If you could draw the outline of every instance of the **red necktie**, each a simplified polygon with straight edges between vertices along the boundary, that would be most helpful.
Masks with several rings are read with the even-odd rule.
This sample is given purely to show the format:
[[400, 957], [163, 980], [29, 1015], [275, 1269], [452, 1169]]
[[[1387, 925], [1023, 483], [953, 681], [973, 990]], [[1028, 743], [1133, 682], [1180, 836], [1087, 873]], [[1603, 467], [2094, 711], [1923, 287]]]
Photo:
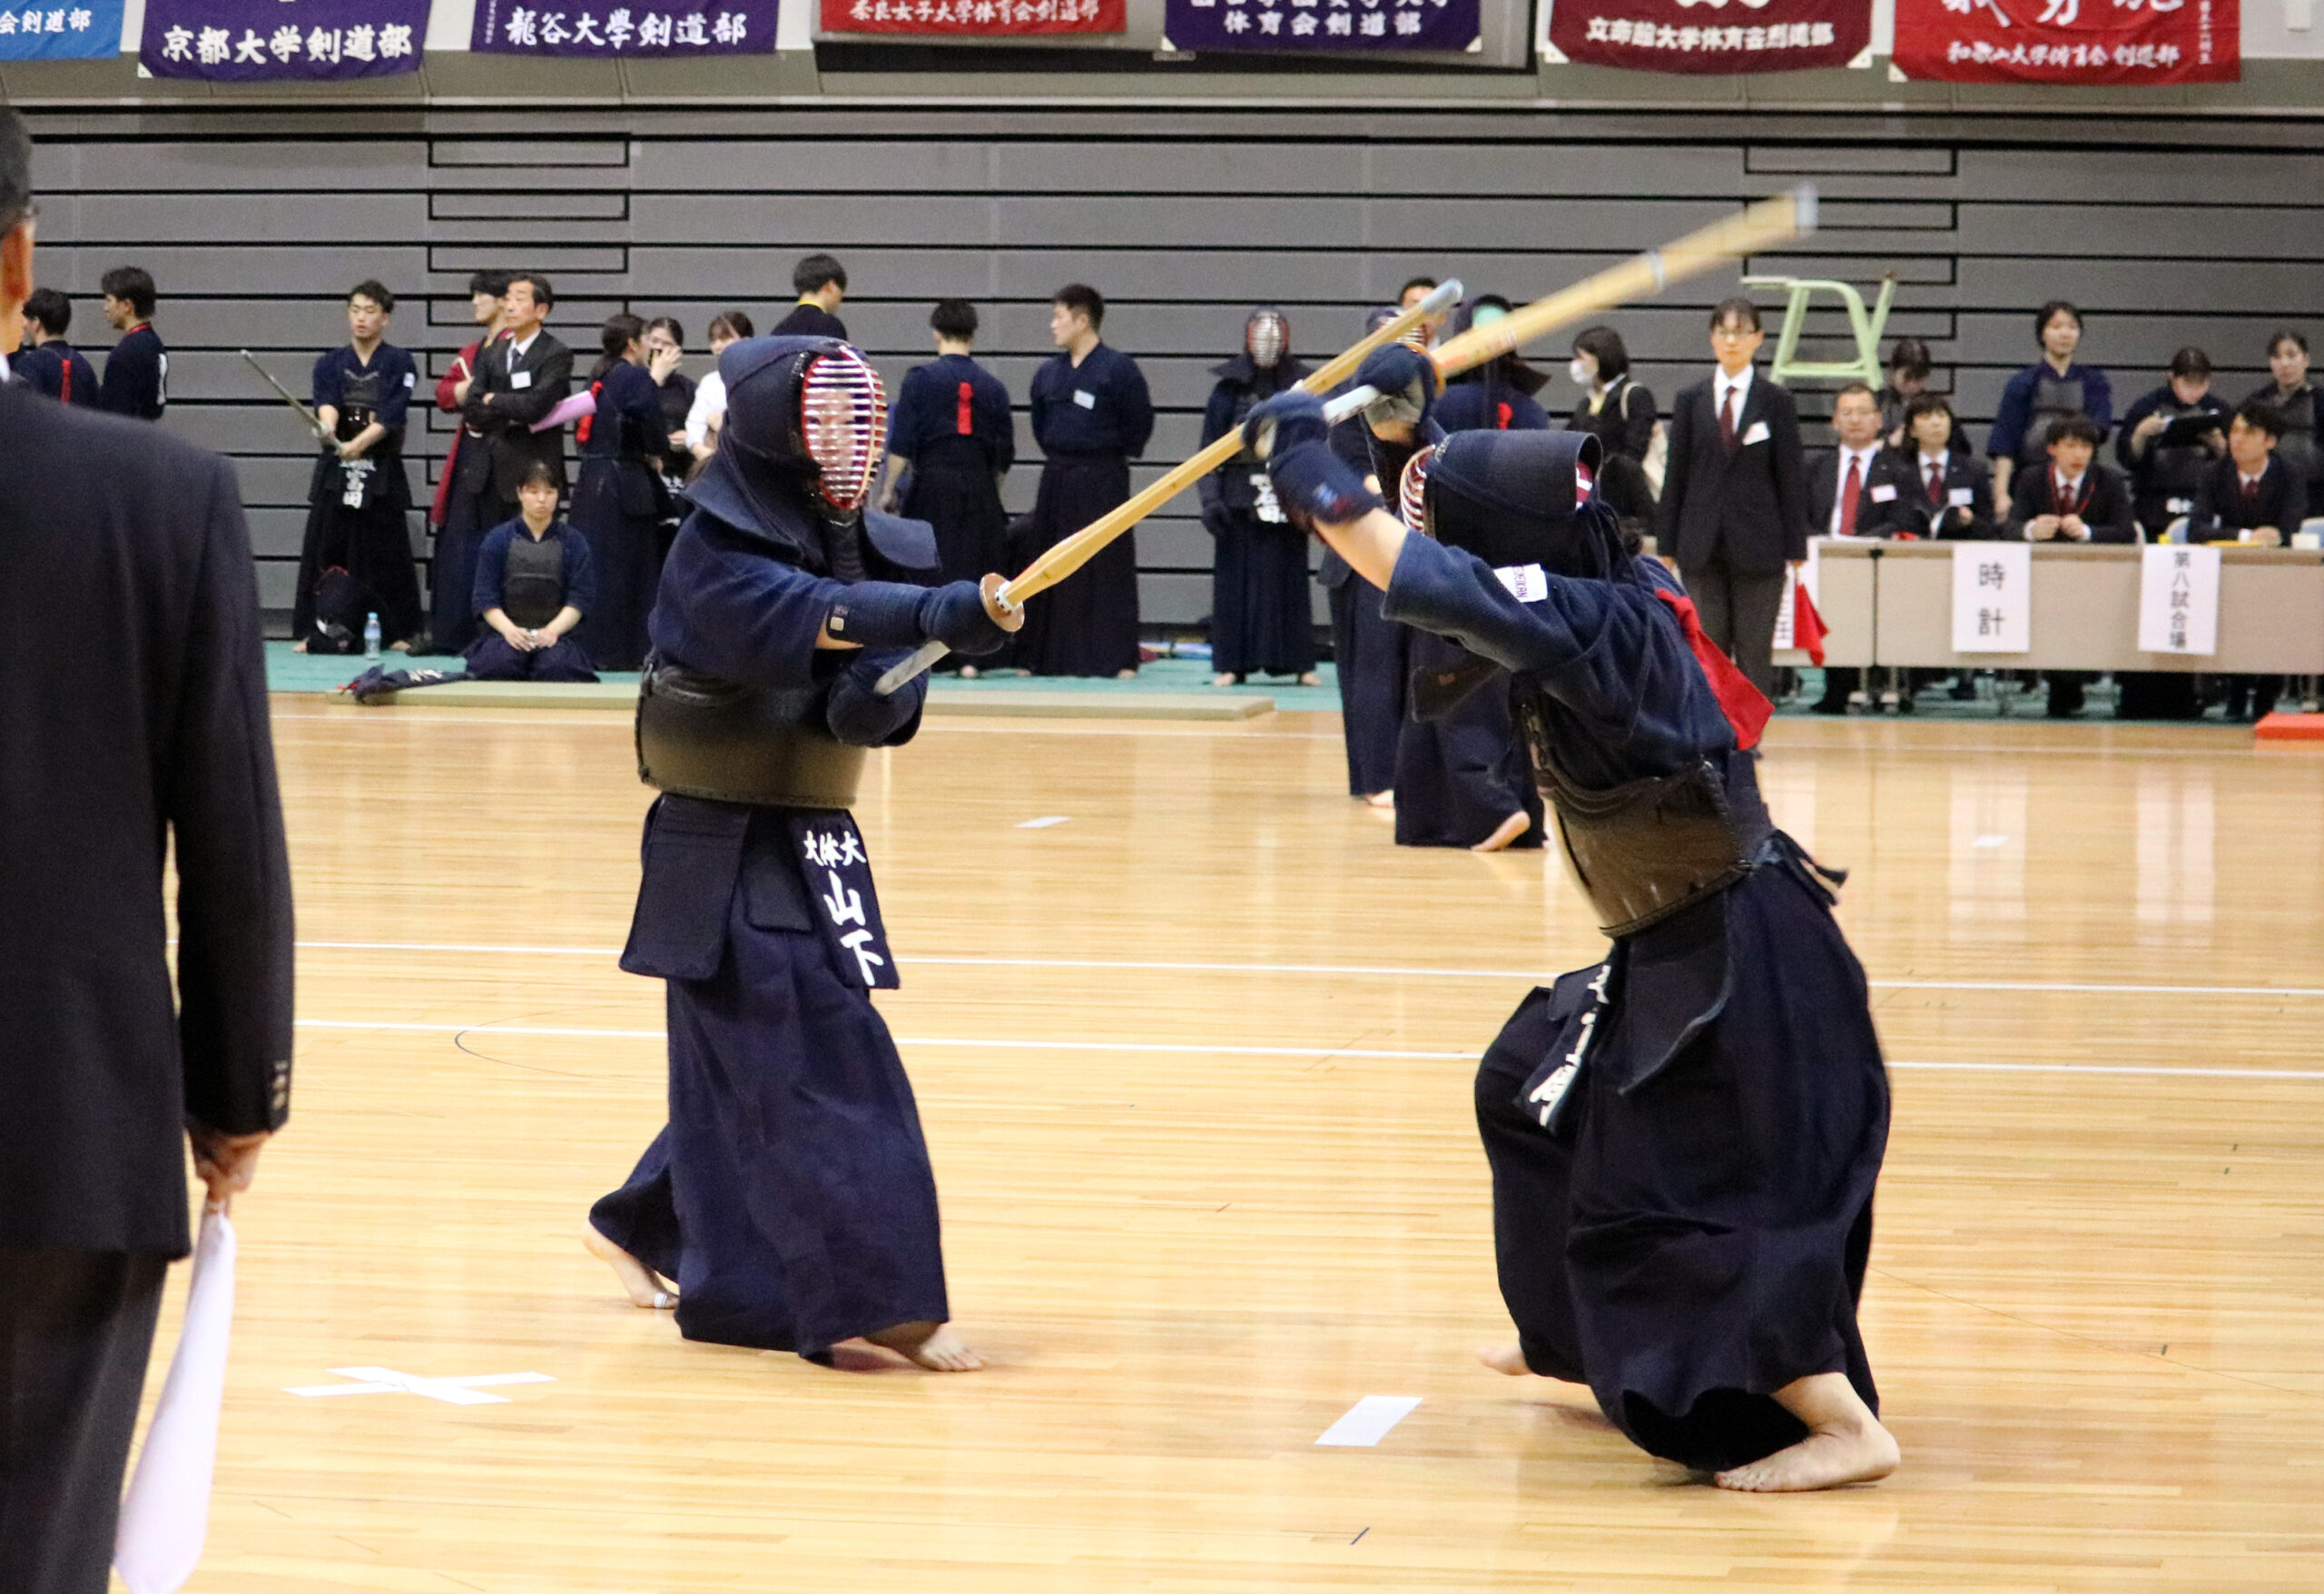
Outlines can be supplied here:
[[1735, 404], [1735, 388], [1728, 386], [1719, 412], [1720, 435], [1723, 449], [1731, 454], [1737, 447]]
[[2259, 495], [2259, 480], [2255, 477], [2244, 478], [2241, 484], [2241, 496], [2243, 503], [2247, 509], [2256, 507]]
[[1840, 507], [1838, 535], [1844, 537], [1854, 536], [1857, 518], [1858, 503], [1862, 487], [1860, 458], [1852, 455], [1849, 459]]
[[1926, 491], [1930, 503], [1934, 506], [1942, 505], [1944, 494], [1944, 473], [1941, 462], [1929, 465]]

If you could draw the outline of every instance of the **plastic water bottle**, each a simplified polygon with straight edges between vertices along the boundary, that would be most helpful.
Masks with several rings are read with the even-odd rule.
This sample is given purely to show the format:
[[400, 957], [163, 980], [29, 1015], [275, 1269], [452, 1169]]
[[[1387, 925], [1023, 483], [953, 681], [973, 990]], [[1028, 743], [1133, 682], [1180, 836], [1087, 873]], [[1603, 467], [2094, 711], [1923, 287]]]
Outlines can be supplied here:
[[363, 634], [364, 655], [368, 661], [376, 662], [380, 659], [382, 634], [378, 614], [368, 613]]

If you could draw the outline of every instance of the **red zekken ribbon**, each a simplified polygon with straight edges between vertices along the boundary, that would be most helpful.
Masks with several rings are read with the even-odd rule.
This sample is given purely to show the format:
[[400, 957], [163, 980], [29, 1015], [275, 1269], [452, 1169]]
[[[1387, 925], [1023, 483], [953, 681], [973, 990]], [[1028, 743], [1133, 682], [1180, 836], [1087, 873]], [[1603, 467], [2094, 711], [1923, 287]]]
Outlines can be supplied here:
[[1773, 712], [1771, 702], [1739, 671], [1729, 657], [1703, 632], [1694, 601], [1668, 590], [1658, 588], [1655, 595], [1671, 608], [1720, 708], [1734, 731], [1738, 748], [1748, 751], [1757, 745]]

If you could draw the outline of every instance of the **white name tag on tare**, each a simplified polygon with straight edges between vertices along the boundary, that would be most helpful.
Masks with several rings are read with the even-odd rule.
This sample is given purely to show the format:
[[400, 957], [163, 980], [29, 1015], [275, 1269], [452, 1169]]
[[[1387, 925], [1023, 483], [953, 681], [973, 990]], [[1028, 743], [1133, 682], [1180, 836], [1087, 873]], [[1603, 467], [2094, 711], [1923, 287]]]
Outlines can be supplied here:
[[1979, 541], [1955, 543], [1953, 565], [1952, 647], [1956, 654], [2023, 654], [2031, 650], [2031, 548], [2029, 545]]
[[1870, 487], [1869, 495], [1871, 501], [1877, 503], [1886, 503], [1895, 501], [1897, 497], [1897, 488], [1892, 484], [1880, 484]]
[[520, 390], [527, 389], [532, 385], [533, 374], [527, 370], [517, 370], [511, 372], [509, 380], [511, 390]]
[[1974, 496], [1973, 489], [1965, 487], [1956, 487], [1948, 490], [1948, 506], [1955, 507], [1972, 507]]
[[1745, 433], [1741, 440], [1741, 446], [1748, 446], [1768, 441], [1771, 434], [1768, 427], [1765, 421], [1753, 424]]
[[1097, 401], [1094, 393], [1085, 389], [1076, 389], [1073, 394], [1073, 402], [1078, 406], [1086, 409], [1094, 409]]
[[1494, 568], [1494, 574], [1511, 595], [1521, 602], [1529, 603], [1544, 600], [1548, 595], [1546, 574], [1541, 564], [1529, 565]]

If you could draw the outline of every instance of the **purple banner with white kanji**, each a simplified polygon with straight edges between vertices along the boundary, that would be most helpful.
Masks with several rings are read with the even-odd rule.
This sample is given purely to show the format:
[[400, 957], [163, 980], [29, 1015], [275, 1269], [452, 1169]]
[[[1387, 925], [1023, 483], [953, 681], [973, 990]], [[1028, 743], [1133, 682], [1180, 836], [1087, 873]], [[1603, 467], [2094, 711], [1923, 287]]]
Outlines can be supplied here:
[[142, 35], [140, 62], [154, 76], [231, 81], [358, 78], [418, 71], [426, 30], [428, 0], [147, 0]]
[[1179, 51], [1246, 51], [1328, 52], [1356, 50], [1467, 51], [1481, 36], [1479, 0], [1167, 0], [1165, 36], [1169, 48]]
[[769, 53], [774, 50], [778, 0], [732, 0], [706, 5], [698, 0], [632, 5], [545, 0], [477, 0], [471, 38], [472, 51], [525, 55], [669, 58], [693, 55]]

